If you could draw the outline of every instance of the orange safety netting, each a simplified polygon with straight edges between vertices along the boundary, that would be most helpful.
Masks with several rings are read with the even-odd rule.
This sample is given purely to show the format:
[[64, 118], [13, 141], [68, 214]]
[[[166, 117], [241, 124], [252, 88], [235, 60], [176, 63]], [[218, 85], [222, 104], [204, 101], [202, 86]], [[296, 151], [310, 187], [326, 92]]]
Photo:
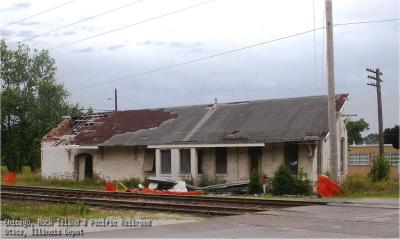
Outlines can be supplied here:
[[319, 176], [318, 182], [317, 185], [317, 194], [323, 197], [329, 197], [339, 195], [343, 193], [343, 191], [338, 182], [335, 181], [325, 176]]
[[105, 185], [105, 189], [106, 191], [115, 192], [117, 189], [116, 183], [110, 182], [106, 182]]
[[14, 172], [8, 172], [4, 177], [3, 179], [5, 184], [15, 184], [16, 182], [16, 173]]

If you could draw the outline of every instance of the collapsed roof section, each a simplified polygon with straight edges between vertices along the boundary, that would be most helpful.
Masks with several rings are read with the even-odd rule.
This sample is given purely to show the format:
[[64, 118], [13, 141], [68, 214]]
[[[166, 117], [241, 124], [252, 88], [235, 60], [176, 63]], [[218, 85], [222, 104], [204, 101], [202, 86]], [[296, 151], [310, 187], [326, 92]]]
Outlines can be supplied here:
[[73, 118], [64, 118], [63, 122], [44, 137], [43, 141], [56, 140], [53, 146], [62, 145], [98, 145], [114, 135], [129, 132], [134, 132], [138, 130], [153, 128], [158, 126], [163, 122], [176, 116], [161, 109], [157, 110], [139, 110], [123, 111], [100, 113], [91, 114]]
[[[327, 105], [327, 96], [312, 96], [307, 97], [239, 102], [210, 105], [202, 105], [154, 109], [121, 111], [89, 115], [74, 119], [70, 119], [69, 129], [61, 136], [57, 136], [60, 140], [55, 144], [93, 145], [106, 146], [164, 145], [169, 144], [209, 144], [244, 143], [273, 143], [295, 141], [301, 141], [309, 139], [315, 140], [325, 136], [328, 132]], [[336, 111], [341, 111], [349, 96], [348, 94], [341, 94], [336, 96]], [[65, 123], [59, 125], [69, 125]]]

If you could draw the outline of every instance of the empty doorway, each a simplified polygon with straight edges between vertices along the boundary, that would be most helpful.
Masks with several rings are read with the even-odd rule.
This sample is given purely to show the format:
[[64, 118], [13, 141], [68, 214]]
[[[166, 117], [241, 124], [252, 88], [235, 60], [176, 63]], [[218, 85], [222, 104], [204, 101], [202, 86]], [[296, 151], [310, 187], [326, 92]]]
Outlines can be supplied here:
[[251, 147], [249, 148], [248, 149], [248, 153], [250, 161], [250, 173], [254, 170], [260, 171], [260, 164], [261, 156], [262, 152], [260, 147]]
[[285, 144], [284, 150], [285, 158], [285, 167], [289, 170], [292, 175], [297, 175], [298, 173], [298, 144], [296, 143], [291, 143], [289, 144]]
[[75, 180], [79, 181], [83, 181], [86, 178], [92, 178], [93, 176], [93, 158], [91, 154], [86, 153], [82, 153], [75, 156]]

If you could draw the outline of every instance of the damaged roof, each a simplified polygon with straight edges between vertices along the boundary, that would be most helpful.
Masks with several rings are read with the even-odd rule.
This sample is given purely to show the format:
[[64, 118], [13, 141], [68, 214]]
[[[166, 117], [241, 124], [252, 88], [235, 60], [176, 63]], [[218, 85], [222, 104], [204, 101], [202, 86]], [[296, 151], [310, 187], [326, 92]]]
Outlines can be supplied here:
[[[306, 97], [226, 103], [210, 105], [201, 105], [165, 108], [159, 109], [133, 110], [108, 113], [107, 117], [95, 119], [93, 123], [80, 128], [73, 140], [72, 144], [83, 145], [119, 146], [178, 144], [243, 143], [271, 143], [295, 141], [300, 141], [314, 136], [319, 138], [325, 136], [328, 131], [327, 106], [327, 96], [311, 96]], [[348, 94], [338, 94], [336, 98], [336, 108], [339, 112], [343, 107], [349, 96]]]
[[93, 121], [93, 123], [82, 128], [73, 139], [74, 144], [79, 145], [98, 145], [111, 138], [112, 136], [129, 132], [135, 132], [144, 129], [150, 129], [159, 126], [163, 122], [164, 122], [177, 116], [174, 113], [161, 110], [132, 110], [128, 111], [117, 111], [108, 114], [108, 117], [103, 117]]

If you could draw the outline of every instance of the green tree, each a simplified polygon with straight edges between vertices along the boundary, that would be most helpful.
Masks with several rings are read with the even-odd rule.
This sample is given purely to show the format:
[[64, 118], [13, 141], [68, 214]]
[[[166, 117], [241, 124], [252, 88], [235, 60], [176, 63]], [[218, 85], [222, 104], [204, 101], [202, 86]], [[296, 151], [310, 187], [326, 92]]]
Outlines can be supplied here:
[[260, 173], [255, 169], [251, 172], [250, 179], [247, 189], [247, 193], [250, 194], [257, 194], [261, 192], [262, 192], [262, 187], [260, 183]]
[[93, 108], [92, 107], [91, 105], [87, 110], [86, 114], [93, 114], [94, 112]]
[[1, 91], [1, 155], [2, 161], [10, 171], [21, 171], [24, 165], [29, 165], [32, 171], [40, 167], [40, 145], [41, 139], [47, 132], [58, 124], [64, 115], [81, 115], [81, 107], [78, 105], [69, 105], [67, 101], [68, 93], [63, 85], [57, 82], [55, 77], [56, 71], [55, 61], [49, 55], [48, 51], [31, 50], [27, 45], [21, 44], [14, 50], [8, 48], [4, 40], [0, 40], [0, 46], [1, 78], [2, 82]]
[[399, 149], [399, 125], [396, 125], [392, 128], [386, 128], [384, 131], [384, 143], [387, 144], [392, 144], [394, 148]]
[[272, 192], [274, 195], [278, 195], [291, 194], [295, 191], [294, 186], [295, 188], [295, 181], [293, 177], [285, 166], [281, 165], [275, 173], [272, 182]]
[[390, 177], [391, 166], [389, 162], [383, 157], [381, 157], [373, 161], [373, 164], [369, 174], [373, 181], [377, 181], [388, 180]]
[[372, 134], [369, 134], [365, 137], [364, 137], [363, 141], [367, 144], [378, 144], [379, 142], [379, 134], [375, 133], [370, 133]]
[[348, 143], [351, 144], [355, 143], [356, 144], [362, 144], [363, 142], [363, 138], [361, 135], [362, 132], [369, 129], [369, 124], [362, 118], [359, 120], [355, 121], [347, 120], [345, 121], [346, 125], [347, 132], [348, 136]]

